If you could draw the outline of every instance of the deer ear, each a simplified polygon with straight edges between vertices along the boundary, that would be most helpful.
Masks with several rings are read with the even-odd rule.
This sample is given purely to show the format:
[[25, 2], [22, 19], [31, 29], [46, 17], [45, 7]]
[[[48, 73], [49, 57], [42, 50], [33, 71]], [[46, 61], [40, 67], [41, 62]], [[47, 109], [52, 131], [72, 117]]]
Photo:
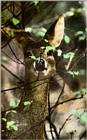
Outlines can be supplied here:
[[56, 25], [55, 23], [54, 32], [53, 39], [48, 41], [50, 42], [49, 43], [54, 46], [57, 47], [59, 46], [63, 38], [64, 32], [64, 16], [63, 15], [59, 17], [58, 18]]

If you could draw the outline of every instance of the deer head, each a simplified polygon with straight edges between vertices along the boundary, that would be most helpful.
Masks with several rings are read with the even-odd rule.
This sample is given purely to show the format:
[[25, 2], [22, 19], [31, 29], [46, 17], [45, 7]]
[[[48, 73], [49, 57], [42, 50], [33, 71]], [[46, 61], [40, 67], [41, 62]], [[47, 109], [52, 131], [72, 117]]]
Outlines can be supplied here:
[[[30, 39], [29, 40], [29, 36], [26, 37], [26, 40], [24, 44], [24, 38], [22, 38], [24, 45], [25, 61], [28, 63], [26, 64], [30, 67], [29, 68], [25, 70], [29, 72], [27, 73], [32, 73], [30, 74], [31, 79], [33, 79], [33, 77], [31, 77], [32, 74], [34, 77], [34, 79], [38, 77], [37, 76], [41, 74], [41, 77], [47, 77], [52, 74], [56, 71], [55, 64], [54, 53], [56, 50], [56, 49], [60, 44], [63, 38], [64, 32], [64, 16], [62, 15], [63, 16], [59, 16], [55, 24], [55, 26], [52, 32], [52, 38], [51, 35], [49, 32], [51, 29], [51, 28], [48, 30], [43, 40], [37, 41], [37, 42]], [[25, 45], [26, 43], [26, 47]], [[21, 38], [20, 39], [21, 41]], [[49, 39], [50, 38], [52, 39]]]

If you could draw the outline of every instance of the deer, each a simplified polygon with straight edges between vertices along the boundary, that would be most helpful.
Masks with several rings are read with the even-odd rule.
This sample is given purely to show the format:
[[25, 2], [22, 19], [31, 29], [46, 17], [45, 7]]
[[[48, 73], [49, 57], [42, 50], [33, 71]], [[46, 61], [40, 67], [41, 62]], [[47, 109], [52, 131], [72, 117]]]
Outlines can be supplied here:
[[[57, 48], [60, 46], [60, 45], [63, 39], [64, 33], [64, 26], [65, 28], [64, 19], [64, 15], [60, 15], [55, 23], [54, 27], [51, 32], [52, 32], [53, 36], [51, 38], [51, 33], [50, 35], [48, 30], [44, 38], [36, 42], [27, 34], [24, 32], [20, 34], [17, 35], [17, 40], [20, 44], [23, 50], [24, 54], [25, 69], [24, 90], [24, 94], [17, 108], [17, 112], [16, 114], [12, 113], [7, 114], [8, 119], [13, 120], [15, 121], [15, 125], [19, 128], [16, 132], [7, 132], [7, 137], [10, 139], [18, 139], [16, 138], [25, 139], [45, 139], [45, 136], [49, 138], [49, 133], [47, 132], [44, 137], [44, 132], [45, 128], [48, 132], [49, 128], [47, 126], [46, 119], [49, 113], [49, 107], [50, 105], [52, 115], [50, 119], [53, 122], [55, 116], [55, 112], [57, 112], [58, 119], [56, 116], [57, 122], [57, 127], [54, 121], [54, 123], [57, 129], [58, 134], [60, 134], [59, 138], [70, 138], [70, 134], [75, 132], [75, 135], [72, 137], [75, 137], [77, 131], [79, 136], [79, 131], [78, 131], [74, 127], [71, 129], [70, 123], [75, 122], [79, 128], [79, 123], [77, 119], [71, 115], [70, 116], [70, 111], [73, 109], [86, 108], [86, 99], [84, 98], [78, 100], [66, 102], [60, 104], [55, 107], [55, 102], [56, 104], [57, 99], [64, 101], [73, 98], [73, 93], [69, 86], [64, 80], [58, 73], [56, 68], [56, 59], [55, 55], [57, 55], [57, 57], [60, 57], [61, 50]], [[68, 117], [69, 117], [69, 121], [72, 120], [71, 122], [65, 124], [64, 126], [64, 130], [60, 129], [67, 118]], [[29, 106], [25, 106], [23, 105], [23, 101], [27, 101], [25, 100], [30, 100], [31, 104]], [[47, 51], [47, 46], [50, 46], [51, 50]], [[85, 129], [82, 125], [81, 127], [81, 132]], [[62, 93], [60, 96], [60, 92], [63, 87], [63, 89]]]

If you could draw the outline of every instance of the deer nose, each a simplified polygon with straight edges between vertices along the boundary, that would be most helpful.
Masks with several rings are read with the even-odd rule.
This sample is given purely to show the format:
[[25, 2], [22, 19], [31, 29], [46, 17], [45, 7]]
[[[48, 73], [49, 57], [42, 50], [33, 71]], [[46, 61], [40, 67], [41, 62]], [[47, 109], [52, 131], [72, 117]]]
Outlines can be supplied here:
[[43, 71], [47, 69], [47, 64], [46, 60], [45, 60], [42, 58], [38, 59], [34, 62], [34, 69], [38, 71]]

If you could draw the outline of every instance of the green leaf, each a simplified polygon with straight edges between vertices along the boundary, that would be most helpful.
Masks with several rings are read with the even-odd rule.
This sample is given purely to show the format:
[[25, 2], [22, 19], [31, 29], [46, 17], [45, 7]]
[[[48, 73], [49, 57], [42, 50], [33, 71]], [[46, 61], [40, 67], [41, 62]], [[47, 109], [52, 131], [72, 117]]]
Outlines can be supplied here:
[[85, 29], [85, 32], [87, 32], [87, 26]]
[[12, 19], [12, 23], [15, 25], [18, 25], [20, 22], [20, 20], [16, 18], [13, 17]]
[[13, 130], [17, 131], [18, 129], [18, 127], [16, 126], [14, 121], [8, 121], [6, 127], [8, 130]]
[[67, 35], [65, 35], [64, 38], [65, 43], [68, 44], [70, 43], [70, 37]]
[[76, 117], [80, 117], [84, 111], [84, 109], [74, 109], [70, 111], [72, 114], [78, 116]]
[[76, 96], [83, 95], [87, 93], [87, 88], [82, 88], [79, 90], [72, 93]]
[[32, 56], [28, 56], [33, 60], [36, 60], [37, 58], [33, 55]]
[[79, 71], [73, 71], [74, 75], [77, 76], [80, 74]]
[[70, 57], [74, 57], [74, 53], [73, 52], [69, 52], [65, 54], [63, 54], [64, 59], [69, 59]]
[[24, 101], [24, 106], [31, 105], [33, 101], [29, 101], [31, 100], [27, 101]]
[[81, 115], [80, 120], [80, 122], [87, 125], [87, 112], [85, 112]]
[[87, 88], [82, 88], [81, 91], [83, 94], [87, 93]]
[[6, 118], [2, 118], [2, 120], [6, 122], [8, 120]]
[[13, 99], [11, 99], [9, 105], [10, 103], [10, 107], [16, 107], [17, 103], [17, 100]]
[[37, 37], [44, 37], [45, 33], [46, 32], [40, 31], [39, 30], [36, 34]]
[[39, 2], [39, 0], [32, 0], [32, 1], [36, 6]]
[[78, 8], [77, 11], [79, 13], [83, 12], [83, 8]]
[[68, 11], [64, 14], [66, 17], [70, 17], [74, 15], [74, 11]]
[[31, 33], [32, 32], [32, 28], [30, 27], [25, 27], [25, 32], [30, 32]]
[[74, 77], [74, 75], [73, 71], [68, 71], [68, 73]]
[[9, 131], [11, 129], [12, 125], [14, 125], [15, 122], [13, 121], [7, 121], [7, 126], [6, 127]]
[[41, 46], [41, 49], [45, 49], [47, 47]]
[[18, 127], [16, 125], [12, 125], [12, 129], [16, 131], [18, 130]]
[[79, 75], [80, 74], [79, 71], [68, 71], [68, 73], [74, 77]]
[[77, 31], [75, 34], [75, 36], [83, 35], [83, 31]]
[[47, 43], [50, 42], [46, 39], [43, 40]]
[[85, 38], [85, 35], [81, 36], [79, 38], [80, 42], [81, 40], [85, 40], [86, 36]]
[[53, 46], [46, 46], [45, 52], [54, 51], [55, 49], [55, 47]]

